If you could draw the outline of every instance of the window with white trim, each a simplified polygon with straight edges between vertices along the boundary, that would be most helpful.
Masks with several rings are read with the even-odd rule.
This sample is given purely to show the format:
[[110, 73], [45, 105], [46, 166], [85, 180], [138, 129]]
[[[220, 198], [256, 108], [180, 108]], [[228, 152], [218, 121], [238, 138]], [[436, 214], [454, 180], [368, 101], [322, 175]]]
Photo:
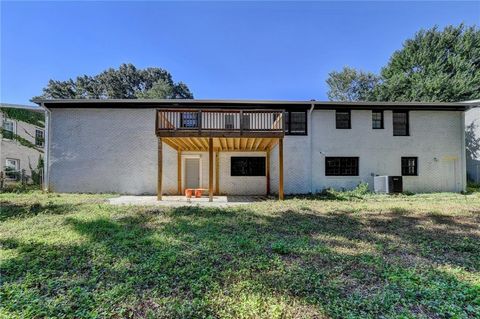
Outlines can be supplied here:
[[8, 119], [4, 119], [3, 122], [2, 126], [3, 130], [3, 138], [8, 139], [13, 139], [16, 129], [16, 123], [13, 121]]
[[5, 162], [5, 174], [6, 178], [11, 179], [9, 180], [14, 180], [18, 179], [20, 167], [20, 161], [17, 159], [11, 159], [7, 158]]
[[43, 147], [44, 145], [44, 131], [40, 129], [36, 129], [35, 134], [35, 145], [39, 147]]

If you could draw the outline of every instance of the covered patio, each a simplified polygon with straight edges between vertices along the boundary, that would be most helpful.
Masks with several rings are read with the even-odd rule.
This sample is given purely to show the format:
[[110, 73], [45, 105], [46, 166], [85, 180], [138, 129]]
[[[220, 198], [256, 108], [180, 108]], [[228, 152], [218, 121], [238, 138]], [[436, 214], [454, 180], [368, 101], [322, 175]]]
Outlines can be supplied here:
[[181, 196], [188, 185], [183, 185], [184, 178], [182, 175], [184, 171], [182, 161], [182, 155], [191, 152], [208, 152], [208, 202], [220, 200], [218, 196], [224, 193], [220, 187], [219, 179], [221, 175], [219, 159], [222, 152], [262, 152], [266, 158], [265, 163], [266, 195], [271, 194], [270, 175], [270, 162], [271, 152], [274, 147], [278, 147], [278, 199], [284, 199], [283, 182], [283, 154], [284, 120], [283, 111], [275, 110], [254, 110], [188, 109], [158, 109], [156, 120], [156, 133], [158, 140], [158, 163], [157, 200], [162, 200], [164, 167], [163, 160], [163, 147], [165, 143], [177, 152], [177, 194]]

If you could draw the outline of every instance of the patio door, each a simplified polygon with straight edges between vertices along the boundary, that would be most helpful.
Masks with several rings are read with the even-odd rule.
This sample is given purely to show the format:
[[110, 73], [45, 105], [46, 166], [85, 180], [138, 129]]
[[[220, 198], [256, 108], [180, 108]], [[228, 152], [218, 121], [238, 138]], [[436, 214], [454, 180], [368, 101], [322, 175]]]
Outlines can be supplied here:
[[185, 158], [185, 188], [199, 188], [200, 186], [200, 159], [198, 158]]

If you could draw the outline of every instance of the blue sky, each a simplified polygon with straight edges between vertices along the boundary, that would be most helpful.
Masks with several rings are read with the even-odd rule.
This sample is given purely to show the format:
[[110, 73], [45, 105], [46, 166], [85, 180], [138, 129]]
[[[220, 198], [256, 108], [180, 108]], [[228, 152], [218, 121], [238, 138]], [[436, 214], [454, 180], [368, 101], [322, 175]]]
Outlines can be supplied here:
[[31, 96], [39, 95], [49, 79], [63, 80], [83, 74], [94, 75], [109, 67], [117, 67], [122, 63], [132, 63], [140, 68], [152, 66], [162, 67], [171, 72], [175, 80], [187, 83], [196, 98], [241, 99], [260, 99], [325, 100], [327, 89], [325, 81], [329, 72], [347, 65], [375, 72], [387, 63], [391, 54], [419, 29], [464, 22], [468, 25], [480, 24], [480, 2], [232, 2], [9, 2], [1, 1], [1, 41], [0, 102], [27, 104]]

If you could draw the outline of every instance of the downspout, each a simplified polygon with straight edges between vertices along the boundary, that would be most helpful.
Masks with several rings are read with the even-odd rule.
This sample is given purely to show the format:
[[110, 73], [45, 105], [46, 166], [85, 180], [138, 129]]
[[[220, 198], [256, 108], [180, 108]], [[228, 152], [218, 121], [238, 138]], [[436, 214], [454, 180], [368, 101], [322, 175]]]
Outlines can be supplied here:
[[461, 191], [465, 192], [466, 190], [467, 183], [466, 168], [466, 135], [465, 128], [466, 112], [462, 111], [460, 116], [461, 120], [461, 134], [462, 138], [461, 147]]
[[313, 122], [312, 118], [313, 112], [315, 105], [313, 101], [312, 101], [310, 110], [309, 111], [309, 123], [308, 127], [310, 132], [306, 132], [309, 136], [310, 140], [310, 172], [309, 176], [310, 188], [310, 193], [314, 194], [313, 193], [313, 135], [313, 126], [312, 124]]
[[51, 122], [51, 111], [46, 107], [45, 107], [44, 103], [41, 103], [41, 107], [45, 110], [45, 138], [44, 161], [44, 173], [43, 190], [45, 191], [49, 191], [50, 189], [50, 148], [51, 140], [50, 136]]

